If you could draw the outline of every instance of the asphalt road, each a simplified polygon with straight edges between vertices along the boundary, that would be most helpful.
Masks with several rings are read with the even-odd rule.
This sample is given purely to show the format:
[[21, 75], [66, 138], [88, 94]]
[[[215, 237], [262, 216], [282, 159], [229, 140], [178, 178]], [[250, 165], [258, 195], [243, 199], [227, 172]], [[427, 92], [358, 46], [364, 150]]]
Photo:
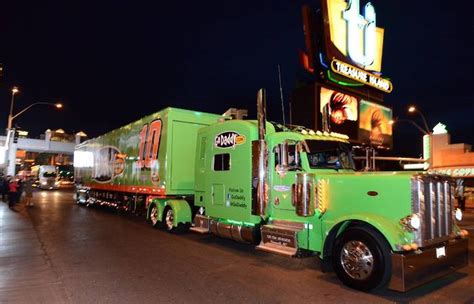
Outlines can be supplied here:
[[[369, 294], [352, 290], [342, 285], [333, 273], [325, 274], [320, 271], [318, 262], [315, 258], [293, 259], [257, 251], [251, 246], [206, 235], [189, 233], [182, 235], [171, 234], [154, 229], [141, 218], [130, 216], [119, 216], [115, 212], [78, 206], [74, 203], [71, 192], [59, 191], [43, 191], [35, 193], [35, 207], [22, 209], [32, 222], [40, 242], [44, 257], [52, 271], [48, 272], [48, 276], [55, 276], [53, 285], [64, 291], [65, 297], [59, 300], [51, 299], [50, 304], [56, 301], [74, 303], [289, 303], [388, 303], [399, 302], [422, 303], [474, 303], [474, 240], [474, 212], [466, 213], [463, 224], [470, 232], [470, 266], [461, 271], [406, 293], [387, 291]], [[33, 280], [44, 280], [40, 274]]]

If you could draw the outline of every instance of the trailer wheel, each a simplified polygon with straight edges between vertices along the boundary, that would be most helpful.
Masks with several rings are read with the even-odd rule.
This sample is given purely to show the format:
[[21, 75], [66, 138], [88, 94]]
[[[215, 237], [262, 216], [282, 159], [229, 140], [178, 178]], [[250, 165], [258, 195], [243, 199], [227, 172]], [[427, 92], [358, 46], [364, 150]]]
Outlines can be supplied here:
[[149, 218], [153, 227], [158, 227], [159, 223], [159, 210], [157, 205], [153, 203], [153, 205], [150, 211]]
[[76, 204], [81, 205], [80, 199], [80, 195], [79, 192], [75, 192], [73, 196], [74, 200], [75, 198]]
[[391, 265], [390, 250], [388, 245], [384, 238], [377, 232], [369, 228], [361, 227], [350, 227], [340, 236], [336, 240], [332, 255], [333, 267], [340, 280], [346, 285], [352, 288], [363, 291], [369, 291], [384, 287], [388, 284], [391, 274]]
[[80, 192], [76, 192], [75, 196], [76, 202], [79, 206], [83, 206], [87, 205], [87, 201], [88, 201], [89, 196], [86, 192], [84, 195], [85, 202], [83, 204], [81, 201], [81, 196]]
[[166, 206], [163, 212], [162, 220], [161, 221], [161, 225], [162, 229], [166, 231], [171, 232], [174, 230], [173, 221], [174, 223], [174, 217], [175, 217], [173, 209], [169, 206]]

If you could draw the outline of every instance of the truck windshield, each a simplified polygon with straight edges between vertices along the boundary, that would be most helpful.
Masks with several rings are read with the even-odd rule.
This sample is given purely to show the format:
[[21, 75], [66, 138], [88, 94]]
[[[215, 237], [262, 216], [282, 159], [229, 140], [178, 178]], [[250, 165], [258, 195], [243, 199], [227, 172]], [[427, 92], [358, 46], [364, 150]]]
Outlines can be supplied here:
[[306, 140], [307, 148], [308, 149], [307, 154], [309, 164], [312, 169], [328, 168], [329, 169], [356, 169], [352, 158], [352, 154], [350, 146], [346, 144], [338, 142], [330, 141]]

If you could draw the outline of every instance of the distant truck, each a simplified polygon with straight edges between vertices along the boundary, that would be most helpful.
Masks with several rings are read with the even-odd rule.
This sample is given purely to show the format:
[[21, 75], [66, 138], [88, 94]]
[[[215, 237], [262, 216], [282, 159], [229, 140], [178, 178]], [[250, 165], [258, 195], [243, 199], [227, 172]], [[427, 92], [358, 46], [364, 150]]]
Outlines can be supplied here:
[[52, 165], [36, 165], [31, 168], [31, 174], [36, 177], [37, 181], [36, 182], [37, 187], [41, 189], [52, 190], [59, 188], [59, 181], [57, 167]]
[[318, 132], [301, 127], [289, 127], [265, 121], [264, 91], [258, 91], [258, 120], [241, 120], [200, 112], [169, 108], [143, 118], [135, 122], [78, 145], [74, 157], [78, 204], [103, 205], [134, 212], [144, 210], [151, 224], [167, 231], [185, 230], [189, 225], [194, 232], [208, 233], [246, 243], [255, 244], [257, 249], [293, 257], [319, 256], [325, 269], [333, 269], [344, 284], [359, 290], [368, 291], [388, 286], [392, 290], [405, 291], [468, 265], [468, 232], [455, 225], [462, 217], [461, 211], [454, 208], [454, 185], [450, 177], [431, 174], [400, 172], [355, 172], [351, 149], [346, 135]]

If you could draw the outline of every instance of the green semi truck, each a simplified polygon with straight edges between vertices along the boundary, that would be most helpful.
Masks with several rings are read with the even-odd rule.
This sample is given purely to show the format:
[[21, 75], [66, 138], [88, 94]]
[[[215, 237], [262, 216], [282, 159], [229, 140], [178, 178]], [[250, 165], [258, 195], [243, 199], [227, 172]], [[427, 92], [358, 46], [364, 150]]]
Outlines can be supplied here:
[[454, 185], [450, 177], [423, 173], [391, 172], [356, 172], [347, 136], [341, 134], [318, 132], [301, 127], [289, 127], [265, 121], [264, 91], [260, 90], [257, 97], [258, 113], [257, 121], [173, 108], [168, 108], [77, 146], [74, 161], [78, 204], [104, 205], [131, 212], [145, 211], [151, 225], [171, 232], [190, 229], [199, 233], [210, 233], [237, 241], [256, 245], [256, 249], [293, 257], [320, 256], [324, 269], [333, 269], [344, 284], [356, 289], [366, 291], [387, 287], [399, 291], [405, 291], [464, 267], [468, 262], [468, 232], [455, 225], [462, 217], [461, 211], [454, 208]]

